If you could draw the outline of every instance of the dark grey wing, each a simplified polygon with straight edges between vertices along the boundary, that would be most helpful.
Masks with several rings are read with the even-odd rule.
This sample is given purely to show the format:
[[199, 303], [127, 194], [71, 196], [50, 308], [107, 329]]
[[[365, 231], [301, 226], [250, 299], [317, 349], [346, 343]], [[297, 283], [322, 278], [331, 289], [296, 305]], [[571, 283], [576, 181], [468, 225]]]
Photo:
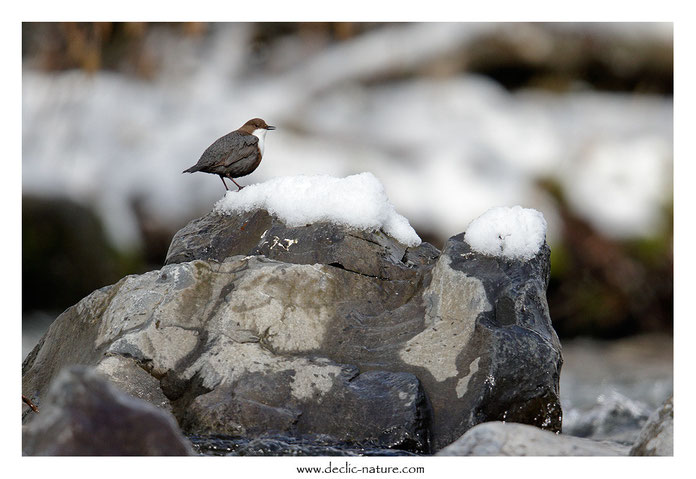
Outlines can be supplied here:
[[253, 135], [244, 135], [236, 132], [232, 132], [220, 138], [207, 148], [198, 163], [205, 160], [205, 168], [226, 168], [234, 163], [257, 153], [258, 138]]

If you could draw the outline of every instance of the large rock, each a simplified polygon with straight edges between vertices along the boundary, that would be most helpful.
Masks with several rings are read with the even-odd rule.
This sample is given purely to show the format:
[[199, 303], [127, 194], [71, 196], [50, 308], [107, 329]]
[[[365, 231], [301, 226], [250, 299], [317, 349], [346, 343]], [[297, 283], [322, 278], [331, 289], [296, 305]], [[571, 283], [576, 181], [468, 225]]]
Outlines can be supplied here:
[[98, 290], [60, 316], [23, 366], [23, 393], [40, 400], [48, 382], [62, 366], [74, 363], [93, 364], [128, 389], [123, 370], [147, 372], [133, 376], [131, 393], [172, 411], [187, 432], [257, 436], [269, 431], [287, 435], [328, 434], [342, 440], [424, 452], [446, 446], [478, 422], [501, 419], [522, 422], [558, 431], [562, 421], [557, 387], [562, 360], [559, 342], [551, 325], [544, 292], [548, 281], [548, 246], [528, 262], [482, 256], [471, 251], [461, 235], [450, 238], [442, 254], [426, 243], [409, 249], [380, 232], [359, 232], [327, 222], [291, 229], [262, 210], [235, 217], [210, 214], [187, 225], [173, 240], [165, 267]]
[[437, 455], [450, 456], [622, 456], [628, 454], [629, 447], [606, 441], [597, 441], [560, 434], [556, 434], [530, 426], [521, 424], [497, 422], [487, 422], [478, 425], [469, 430], [460, 438], [452, 444], [439, 451]]
[[673, 449], [673, 422], [674, 417], [673, 408], [673, 398], [670, 397], [650, 416], [648, 420], [630, 451], [630, 455], [653, 456], [671, 456], [674, 454]]
[[[551, 323], [545, 293], [549, 279], [549, 248], [545, 243], [539, 253], [529, 261], [516, 260], [475, 254], [464, 240], [464, 232], [449, 239], [433, 272], [432, 283], [424, 290], [423, 297], [426, 303], [426, 330], [409, 343], [404, 352], [407, 359], [422, 364], [453, 395], [442, 394], [431, 398], [435, 407], [449, 411], [450, 419], [457, 418], [462, 427], [448, 429], [445, 440], [451, 443], [457, 430], [465, 430], [480, 422], [500, 420], [530, 424], [557, 432], [561, 430], [562, 414], [559, 397], [559, 381], [562, 362], [561, 345]], [[429, 340], [421, 345], [418, 341], [421, 337]]]
[[24, 455], [192, 455], [193, 451], [189, 443], [179, 430], [176, 422], [172, 416], [147, 402], [132, 397], [120, 391], [95, 372], [83, 367], [73, 366], [62, 371], [53, 383], [44, 401], [46, 405], [31, 423], [23, 428], [23, 440], [22, 449]]
[[226, 258], [236, 255], [261, 255], [287, 263], [300, 264], [322, 264], [334, 266], [358, 273], [383, 279], [414, 279], [421, 271], [412, 267], [416, 263], [420, 265], [431, 263], [439, 254], [436, 248], [426, 243], [410, 250], [408, 258], [404, 258], [408, 248], [380, 231], [370, 232], [354, 230], [327, 222], [322, 222], [299, 227], [289, 227], [263, 210], [258, 210], [249, 214], [237, 216], [211, 213], [193, 221], [176, 233], [169, 248], [165, 264], [180, 263], [196, 259], [221, 262]]
[[335, 377], [329, 370], [324, 377], [322, 370], [334, 369], [337, 365], [304, 363], [293, 367], [314, 369], [313, 376], [326, 382], [326, 390], [319, 400], [309, 397], [302, 397], [293, 379], [301, 374], [291, 369], [276, 372], [254, 373], [232, 385], [221, 386], [206, 394], [200, 395], [190, 404], [184, 427], [191, 432], [201, 434], [220, 434], [245, 437], [258, 437], [269, 431], [280, 434], [305, 436], [320, 431], [341, 441], [356, 442], [423, 452], [428, 450], [430, 437], [430, 417], [425, 396], [416, 377], [408, 373], [394, 373], [382, 371], [369, 371], [358, 375], [357, 369], [342, 367]]

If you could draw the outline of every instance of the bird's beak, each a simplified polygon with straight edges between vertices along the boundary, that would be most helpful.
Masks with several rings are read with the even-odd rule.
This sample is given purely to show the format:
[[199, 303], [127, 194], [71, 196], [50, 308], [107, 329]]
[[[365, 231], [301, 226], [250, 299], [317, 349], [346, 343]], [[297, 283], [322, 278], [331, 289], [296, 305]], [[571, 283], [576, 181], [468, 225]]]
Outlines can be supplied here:
[[267, 125], [266, 129], [269, 130], [274, 130], [277, 128], [274, 126]]

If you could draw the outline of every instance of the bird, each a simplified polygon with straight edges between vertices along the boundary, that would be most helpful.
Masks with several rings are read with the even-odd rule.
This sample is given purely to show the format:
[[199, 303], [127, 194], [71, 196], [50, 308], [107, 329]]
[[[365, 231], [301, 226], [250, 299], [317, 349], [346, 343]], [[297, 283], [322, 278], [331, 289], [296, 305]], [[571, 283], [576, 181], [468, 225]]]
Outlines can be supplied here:
[[199, 171], [219, 175], [226, 189], [229, 190], [224, 178], [229, 178], [237, 186], [239, 191], [243, 188], [233, 179], [251, 174], [259, 165], [264, 153], [264, 142], [267, 131], [276, 129], [276, 127], [269, 125], [261, 118], [253, 118], [245, 123], [242, 127], [221, 137], [214, 142], [205, 150], [196, 164], [181, 173], [193, 173]]

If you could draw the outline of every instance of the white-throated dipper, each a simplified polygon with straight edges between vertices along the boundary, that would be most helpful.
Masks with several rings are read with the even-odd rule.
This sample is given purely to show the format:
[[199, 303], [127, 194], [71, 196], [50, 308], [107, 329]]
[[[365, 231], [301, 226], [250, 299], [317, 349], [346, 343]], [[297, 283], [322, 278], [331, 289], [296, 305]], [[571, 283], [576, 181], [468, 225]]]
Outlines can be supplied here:
[[274, 126], [267, 125], [263, 119], [255, 118], [248, 121], [240, 128], [218, 139], [206, 149], [196, 164], [182, 173], [191, 173], [199, 171], [219, 175], [226, 189], [229, 189], [224, 179], [226, 177], [232, 180], [239, 190], [243, 188], [233, 179], [251, 174], [259, 165], [263, 157], [265, 133], [269, 130], [275, 130]]

